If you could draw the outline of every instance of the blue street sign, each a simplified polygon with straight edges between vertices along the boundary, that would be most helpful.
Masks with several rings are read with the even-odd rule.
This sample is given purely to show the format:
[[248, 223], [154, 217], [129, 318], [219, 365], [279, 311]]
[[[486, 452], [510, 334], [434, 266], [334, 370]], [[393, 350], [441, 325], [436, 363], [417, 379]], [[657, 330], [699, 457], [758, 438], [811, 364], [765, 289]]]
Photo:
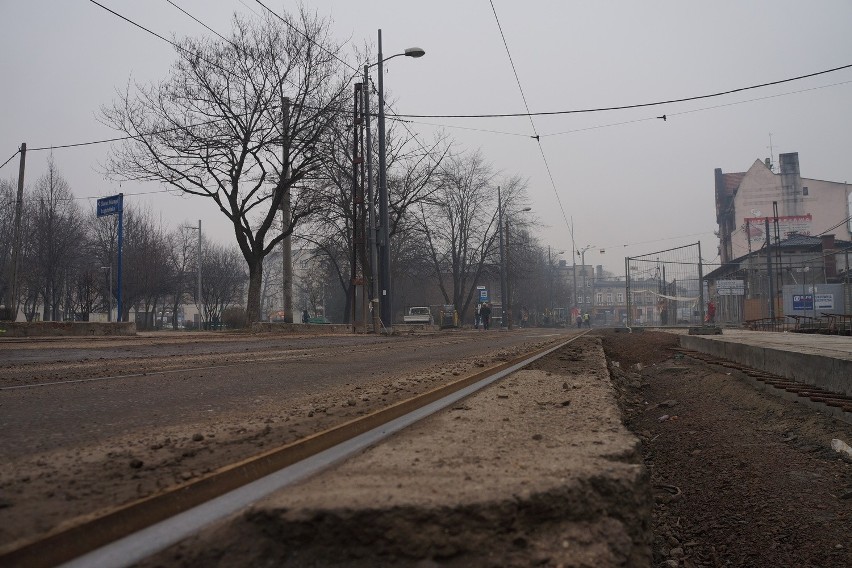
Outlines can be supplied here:
[[103, 198], [97, 200], [97, 216], [100, 217], [121, 213], [123, 212], [123, 194], [116, 195]]
[[800, 295], [793, 295], [793, 310], [814, 310], [814, 303], [813, 305], [814, 298], [812, 294], [802, 294]]
[[489, 301], [488, 300], [488, 293], [487, 289], [483, 286], [478, 286], [477, 288], [479, 292], [479, 301], [480, 303]]

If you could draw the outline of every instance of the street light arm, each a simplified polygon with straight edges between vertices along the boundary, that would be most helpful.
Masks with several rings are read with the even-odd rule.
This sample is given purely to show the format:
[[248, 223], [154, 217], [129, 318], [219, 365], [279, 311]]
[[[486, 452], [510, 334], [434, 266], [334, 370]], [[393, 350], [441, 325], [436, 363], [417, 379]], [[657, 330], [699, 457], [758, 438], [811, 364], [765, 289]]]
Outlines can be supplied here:
[[407, 48], [404, 52], [395, 54], [387, 57], [366, 66], [368, 69], [374, 67], [391, 59], [402, 56], [417, 58], [424, 56], [426, 51], [421, 48], [417, 47], [410, 47], [412, 48]]

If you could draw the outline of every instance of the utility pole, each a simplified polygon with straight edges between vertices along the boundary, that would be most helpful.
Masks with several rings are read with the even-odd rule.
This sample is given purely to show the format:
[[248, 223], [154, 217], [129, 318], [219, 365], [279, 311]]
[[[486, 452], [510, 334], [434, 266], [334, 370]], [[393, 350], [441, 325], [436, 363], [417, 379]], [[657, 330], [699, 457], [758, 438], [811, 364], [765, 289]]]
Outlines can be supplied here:
[[378, 261], [375, 202], [373, 191], [372, 162], [372, 142], [371, 133], [369, 95], [369, 66], [364, 64], [364, 76], [363, 105], [365, 120], [366, 139], [367, 195], [367, 202], [369, 218], [369, 238], [372, 292], [372, 317], [374, 333], [381, 333], [382, 323], [380, 311], [381, 307], [379, 292], [378, 269]]
[[[281, 205], [282, 217], [282, 231], [290, 230], [291, 216], [291, 194], [289, 182], [290, 160], [289, 113], [290, 101], [289, 97], [283, 97], [282, 103], [283, 113], [282, 162], [282, 178], [281, 182], [283, 194]], [[282, 241], [283, 306], [285, 322], [290, 323], [294, 322], [292, 301], [293, 291], [292, 235], [287, 234]]]
[[204, 320], [203, 315], [202, 286], [202, 228], [201, 221], [199, 218], [198, 223], [198, 244], [197, 255], [198, 261], [197, 274], [197, 293], [199, 309], [199, 324], [202, 329]]
[[18, 302], [17, 274], [19, 264], [21, 241], [22, 207], [25, 169], [26, 151], [26, 143], [22, 143], [19, 151], [20, 155], [17, 195], [14, 218], [13, 233], [12, 253], [7, 273], [7, 292], [5, 300], [6, 312], [6, 319], [13, 321], [17, 320]]
[[501, 197], [501, 191], [500, 186], [497, 187], [498, 197], [498, 242], [500, 257], [500, 277], [501, 299], [501, 327], [506, 327], [506, 317], [504, 316], [508, 304], [507, 293], [507, 280], [506, 257], [503, 234], [503, 209]]
[[775, 295], [773, 283], [771, 252], [771, 239], [769, 229], [769, 220], [767, 216], [764, 220], [765, 224], [766, 246], [767, 268], [767, 274], [769, 282], [769, 318], [775, 318]]

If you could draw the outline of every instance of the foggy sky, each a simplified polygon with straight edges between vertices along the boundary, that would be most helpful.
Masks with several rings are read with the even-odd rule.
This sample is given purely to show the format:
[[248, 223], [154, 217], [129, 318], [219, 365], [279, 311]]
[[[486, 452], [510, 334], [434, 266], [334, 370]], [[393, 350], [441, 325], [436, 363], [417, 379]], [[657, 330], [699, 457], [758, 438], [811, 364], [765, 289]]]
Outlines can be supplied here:
[[[775, 162], [778, 153], [799, 151], [802, 177], [842, 182], [852, 179], [852, 69], [823, 76], [717, 98], [630, 110], [533, 118], [555, 185], [551, 183], [529, 118], [452, 119], [423, 117], [410, 126], [427, 142], [441, 126], [460, 148], [479, 149], [496, 168], [528, 179], [532, 213], [541, 224], [537, 236], [570, 263], [572, 243], [564, 217], [573, 217], [576, 248], [594, 245], [586, 254], [586, 264], [603, 264], [620, 275], [626, 255], [635, 256], [701, 240], [706, 263], [718, 262], [712, 170], [746, 171], [755, 160], [770, 157], [770, 132]], [[696, 96], [799, 76], [852, 63], [852, 3], [845, 1], [598, 2], [493, 0], [531, 112], [618, 106]], [[25, 141], [30, 148], [99, 140], [120, 135], [97, 122], [97, 111], [131, 80], [146, 82], [165, 78], [176, 56], [172, 47], [85, 0], [0, 0], [2, 26], [0, 164]], [[524, 105], [489, 1], [433, 0], [429, 2], [314, 0], [304, 5], [331, 19], [335, 39], [347, 45], [346, 52], [376, 41], [376, 30], [382, 28], [385, 56], [415, 45], [427, 51], [421, 59], [398, 58], [386, 64], [385, 87], [396, 111], [403, 114], [481, 114], [525, 112]], [[54, 150], [56, 164], [78, 198], [151, 192], [163, 189], [155, 184], [114, 184], [98, 174], [109, 144]], [[225, 243], [234, 240], [229, 224], [209, 200], [153, 193], [126, 197], [138, 205], [147, 205], [171, 227], [202, 218], [206, 236]], [[166, 37], [211, 34], [164, 0], [102, 0], [105, 5]], [[226, 37], [233, 12], [264, 11], [254, 0], [172, 0]], [[48, 151], [28, 152], [26, 181], [31, 185], [45, 170]], [[272, 10], [297, 10], [296, 2], [264, 1]], [[0, 171], [4, 180], [17, 175], [17, 158]], [[512, 133], [498, 134], [449, 127], [463, 127]], [[94, 207], [94, 199], [80, 199], [83, 207]]]

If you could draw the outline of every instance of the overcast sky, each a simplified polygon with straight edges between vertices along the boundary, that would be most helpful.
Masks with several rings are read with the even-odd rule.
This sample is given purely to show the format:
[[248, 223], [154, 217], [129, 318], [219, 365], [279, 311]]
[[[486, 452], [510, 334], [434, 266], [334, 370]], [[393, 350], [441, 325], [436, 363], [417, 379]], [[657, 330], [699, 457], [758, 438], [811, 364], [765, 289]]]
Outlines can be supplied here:
[[[566, 219], [573, 217], [576, 248], [591, 246], [585, 260], [623, 273], [624, 258], [701, 240], [705, 262], [717, 262], [713, 170], [746, 171], [755, 160], [770, 157], [770, 132], [773, 154], [798, 151], [803, 177], [852, 182], [852, 68], [821, 76], [715, 98], [630, 110], [535, 117], [534, 124], [553, 177], [551, 182], [529, 118], [420, 119], [411, 127], [428, 141], [441, 126], [460, 148], [479, 149], [496, 168], [528, 179], [533, 214], [540, 223], [539, 238], [570, 262], [572, 243]], [[808, 2], [794, 1], [527, 1], [492, 0], [532, 113], [628, 105], [697, 96], [785, 79], [852, 64], [852, 2], [845, 0]], [[99, 140], [117, 135], [97, 121], [97, 110], [131, 79], [144, 82], [165, 78], [176, 56], [171, 46], [85, 0], [0, 0], [0, 61], [2, 124], [0, 128], [0, 164], [24, 142], [31, 148]], [[415, 45], [427, 51], [421, 59], [397, 58], [386, 65], [385, 85], [397, 113], [427, 115], [517, 113], [526, 110], [489, 0], [376, 1], [316, 0], [304, 4], [329, 19], [337, 39], [357, 47], [376, 40], [376, 30], [382, 28], [385, 56]], [[120, 188], [97, 173], [110, 145], [54, 150], [55, 162], [85, 207], [93, 207], [93, 197], [159, 191], [159, 185], [125, 184]], [[127, 198], [149, 207], [171, 226], [202, 219], [205, 234], [223, 243], [232, 241], [232, 230], [210, 200], [151, 193]], [[103, 4], [166, 37], [211, 33], [164, 0], [98, 0]], [[227, 36], [233, 12], [264, 11], [255, 0], [172, 0], [212, 28]], [[44, 172], [48, 151], [28, 152], [26, 180], [30, 185]], [[296, 10], [295, 1], [263, 0], [273, 11]], [[0, 171], [5, 179], [17, 176], [17, 157]], [[496, 130], [504, 134], [457, 128]]]

